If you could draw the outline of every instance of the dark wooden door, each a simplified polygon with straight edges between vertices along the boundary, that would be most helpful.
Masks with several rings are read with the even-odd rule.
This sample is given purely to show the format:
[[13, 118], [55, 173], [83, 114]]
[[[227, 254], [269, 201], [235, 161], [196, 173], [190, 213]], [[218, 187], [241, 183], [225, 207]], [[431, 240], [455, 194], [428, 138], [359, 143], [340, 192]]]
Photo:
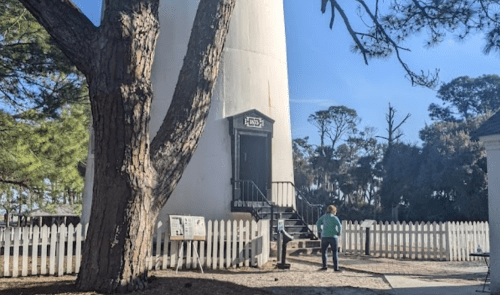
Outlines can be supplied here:
[[241, 135], [240, 140], [240, 164], [239, 179], [244, 181], [249, 180], [253, 181], [265, 196], [267, 194], [268, 180], [270, 174], [269, 171], [269, 160], [270, 158], [267, 145], [267, 137], [263, 136], [259, 136]]

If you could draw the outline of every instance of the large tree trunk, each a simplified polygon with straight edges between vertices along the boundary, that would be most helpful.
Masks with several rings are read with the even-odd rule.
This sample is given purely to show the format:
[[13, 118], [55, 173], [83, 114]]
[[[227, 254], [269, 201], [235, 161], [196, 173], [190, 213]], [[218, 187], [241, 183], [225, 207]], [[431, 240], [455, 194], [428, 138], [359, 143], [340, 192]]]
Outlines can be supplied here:
[[147, 284], [146, 258], [151, 245], [154, 221], [175, 188], [196, 147], [205, 125], [232, 12], [236, 0], [201, 0], [195, 20], [185, 59], [171, 105], [157, 136], [150, 145], [148, 128], [151, 103], [153, 96], [151, 85], [151, 69], [159, 27], [158, 14], [158, 0], [108, 0], [101, 27], [96, 29], [70, 0], [20, 0], [54, 38], [64, 52], [88, 78], [95, 142], [95, 170], [92, 209], [77, 285], [79, 289], [107, 292], [143, 289]]
[[122, 6], [120, 10], [109, 7], [110, 12], [105, 15], [110, 20], [103, 23], [99, 40], [100, 47], [92, 61], [93, 67], [88, 77], [92, 108], [95, 143], [95, 173], [93, 193], [94, 197], [89, 229], [83, 251], [83, 259], [77, 282], [78, 289], [111, 292], [117, 289], [126, 289], [130, 291], [144, 288], [147, 274], [145, 260], [151, 243], [153, 224], [158, 212], [151, 212], [155, 174], [151, 166], [149, 151], [149, 114], [153, 96], [150, 76], [156, 40], [159, 32], [158, 9], [158, 1], [139, 1]]

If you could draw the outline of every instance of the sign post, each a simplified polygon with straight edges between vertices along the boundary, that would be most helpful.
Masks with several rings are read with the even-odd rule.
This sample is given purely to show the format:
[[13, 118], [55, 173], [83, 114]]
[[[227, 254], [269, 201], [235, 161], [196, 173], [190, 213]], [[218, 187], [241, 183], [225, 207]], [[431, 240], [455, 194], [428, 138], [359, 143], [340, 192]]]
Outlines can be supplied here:
[[375, 223], [377, 221], [373, 220], [365, 220], [361, 223], [360, 227], [362, 228], [366, 228], [365, 249], [365, 255], [370, 255], [370, 229], [371, 225]]

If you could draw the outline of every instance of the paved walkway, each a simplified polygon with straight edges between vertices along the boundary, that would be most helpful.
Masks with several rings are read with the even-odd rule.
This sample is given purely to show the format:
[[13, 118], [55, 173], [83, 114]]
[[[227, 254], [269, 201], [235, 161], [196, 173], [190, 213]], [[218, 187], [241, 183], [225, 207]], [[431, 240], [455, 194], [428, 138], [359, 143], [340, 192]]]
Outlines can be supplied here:
[[[482, 290], [484, 278], [486, 277], [487, 268], [484, 261], [456, 262], [438, 261], [422, 261], [382, 258], [360, 255], [343, 255], [341, 254], [339, 258], [340, 267], [346, 271], [365, 272], [383, 276], [393, 289], [393, 294], [415, 294], [424, 295], [428, 294], [451, 295], [481, 294], [475, 290]], [[321, 265], [321, 259], [320, 255], [311, 254], [309, 255], [293, 255], [287, 256], [291, 263], [294, 261], [304, 261]]]

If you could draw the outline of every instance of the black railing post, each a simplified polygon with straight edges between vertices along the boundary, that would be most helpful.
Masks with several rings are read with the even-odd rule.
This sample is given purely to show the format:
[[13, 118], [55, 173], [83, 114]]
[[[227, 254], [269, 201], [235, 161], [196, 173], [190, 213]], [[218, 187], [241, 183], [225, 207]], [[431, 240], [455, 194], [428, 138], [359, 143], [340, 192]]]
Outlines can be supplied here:
[[271, 203], [271, 211], [270, 228], [270, 241], [274, 240], [273, 239], [273, 231], [274, 215], [274, 206], [272, 202]]
[[366, 229], [365, 246], [365, 255], [370, 255], [370, 227], [367, 227]]

